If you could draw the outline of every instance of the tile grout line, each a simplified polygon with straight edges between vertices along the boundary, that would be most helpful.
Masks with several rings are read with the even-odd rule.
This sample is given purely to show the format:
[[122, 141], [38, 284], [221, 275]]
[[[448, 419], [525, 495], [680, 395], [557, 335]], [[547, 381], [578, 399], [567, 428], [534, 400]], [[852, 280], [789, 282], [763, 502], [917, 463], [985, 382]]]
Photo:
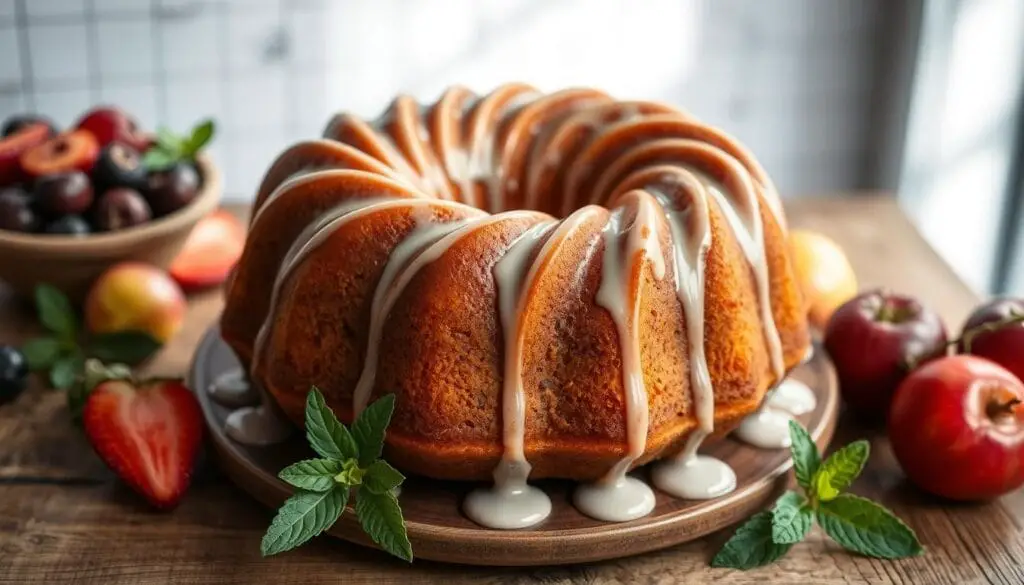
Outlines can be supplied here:
[[21, 72], [21, 91], [26, 109], [32, 111], [36, 110], [36, 97], [34, 87], [33, 69], [31, 62], [31, 49], [28, 36], [28, 27], [25, 0], [16, 0], [15, 7], [15, 24], [17, 31]]

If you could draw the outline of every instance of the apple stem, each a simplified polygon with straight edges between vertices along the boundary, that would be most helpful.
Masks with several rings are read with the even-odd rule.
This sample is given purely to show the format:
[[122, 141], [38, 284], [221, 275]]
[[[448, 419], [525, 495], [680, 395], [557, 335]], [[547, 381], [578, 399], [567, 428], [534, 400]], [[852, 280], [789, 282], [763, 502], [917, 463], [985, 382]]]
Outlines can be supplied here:
[[1004, 402], [994, 401], [987, 404], [986, 413], [989, 419], [996, 420], [1013, 415], [1016, 408], [1022, 403], [1021, 399], [1014, 397]]
[[951, 341], [946, 345], [952, 345], [962, 342], [965, 353], [970, 353], [973, 340], [979, 335], [983, 333], [995, 331], [1018, 323], [1024, 322], [1024, 314], [1013, 312], [1010, 315], [1002, 319], [982, 324], [964, 331], [960, 338]]

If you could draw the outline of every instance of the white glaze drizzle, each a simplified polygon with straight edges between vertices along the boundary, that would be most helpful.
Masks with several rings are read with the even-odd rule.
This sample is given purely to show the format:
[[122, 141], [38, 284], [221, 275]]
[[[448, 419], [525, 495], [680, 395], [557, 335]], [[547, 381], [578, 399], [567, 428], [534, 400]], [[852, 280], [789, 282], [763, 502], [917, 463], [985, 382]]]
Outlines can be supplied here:
[[265, 404], [257, 406], [246, 406], [233, 411], [226, 417], [224, 430], [227, 435], [237, 442], [248, 445], [261, 446], [276, 444], [285, 440], [293, 430], [291, 425]]
[[[643, 483], [626, 475], [632, 465], [645, 451], [649, 420], [648, 398], [643, 378], [638, 327], [642, 274], [634, 281], [633, 275], [649, 261], [656, 279], [665, 277], [665, 264], [657, 228], [658, 213], [653, 198], [641, 192], [635, 191], [626, 194], [623, 199], [633, 199], [636, 204], [635, 219], [630, 227], [623, 226], [622, 217], [626, 208], [625, 203], [612, 213], [603, 231], [605, 246], [601, 282], [596, 297], [596, 304], [607, 310], [616, 326], [619, 342], [623, 374], [627, 443], [627, 454], [598, 482], [579, 486], [574, 495], [574, 503], [585, 513], [605, 521], [623, 521], [645, 515], [653, 509], [653, 492]], [[627, 235], [624, 251], [620, 240]]]
[[245, 372], [240, 368], [235, 368], [219, 374], [208, 387], [207, 391], [212, 400], [223, 406], [232, 407], [251, 405], [259, 402], [259, 397], [250, 384]]
[[796, 380], [786, 379], [767, 394], [764, 402], [758, 410], [744, 419], [734, 433], [741, 440], [757, 447], [769, 449], [788, 448], [791, 444], [789, 430], [789, 421], [800, 415], [813, 411], [816, 405], [816, 396], [805, 384]]
[[[466, 182], [463, 189], [471, 193], [475, 182], [482, 182], [485, 188], [485, 199], [486, 209], [493, 214], [504, 210], [501, 185], [502, 172], [500, 158], [497, 154], [496, 137], [506, 118], [514, 115], [538, 96], [537, 92], [525, 91], [511, 98], [489, 117], [482, 116], [475, 120], [471, 129]], [[481, 107], [490, 105], [486, 100], [481, 103]]]
[[772, 310], [767, 262], [761, 217], [759, 211], [759, 202], [750, 175], [735, 159], [723, 157], [729, 164], [742, 186], [738, 193], [730, 193], [731, 198], [738, 198], [744, 213], [739, 212], [736, 204], [725, 195], [719, 184], [704, 173], [695, 169], [691, 169], [705, 184], [706, 190], [718, 203], [752, 269], [754, 277], [760, 315], [771, 366], [776, 380], [782, 380], [785, 370], [782, 353], [781, 341]]
[[473, 231], [507, 219], [532, 216], [532, 212], [510, 212], [502, 215], [482, 217], [473, 221], [466, 221], [432, 242], [425, 238], [423, 244], [428, 244], [422, 251], [394, 273], [392, 278], [379, 281], [374, 294], [374, 302], [371, 309], [371, 321], [366, 354], [362, 371], [353, 394], [353, 412], [356, 417], [366, 406], [376, 380], [377, 361], [384, 323], [393, 306], [407, 286], [423, 266], [440, 258], [448, 249]]
[[[683, 449], [676, 457], [660, 462], [652, 469], [652, 480], [658, 488], [678, 497], [690, 499], [707, 499], [720, 496], [735, 489], [736, 477], [734, 472], [726, 463], [709, 456], [699, 456], [697, 452], [701, 443], [714, 430], [714, 394], [706, 357], [704, 332], [705, 276], [706, 256], [711, 244], [710, 220], [704, 191], [698, 181], [690, 184], [701, 190], [690, 196], [689, 206], [682, 211], [678, 210], [669, 196], [657, 188], [646, 188], [659, 202], [669, 225], [672, 242], [672, 255], [677, 296], [684, 310], [687, 338], [692, 402], [698, 426], [692, 433]], [[675, 189], [684, 187], [678, 182], [685, 178], [672, 173], [661, 177], [662, 188], [675, 184]]]

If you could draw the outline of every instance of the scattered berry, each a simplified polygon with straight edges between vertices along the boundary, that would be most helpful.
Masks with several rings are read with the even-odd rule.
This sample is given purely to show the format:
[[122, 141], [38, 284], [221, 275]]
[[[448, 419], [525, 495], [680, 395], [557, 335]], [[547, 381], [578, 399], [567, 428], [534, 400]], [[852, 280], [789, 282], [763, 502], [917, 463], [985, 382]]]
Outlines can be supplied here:
[[27, 362], [23, 355], [17, 348], [7, 345], [0, 345], [0, 403], [11, 401], [26, 387], [28, 372]]
[[187, 489], [202, 439], [202, 415], [195, 397], [179, 380], [159, 380], [136, 384], [126, 380], [112, 380], [99, 384], [88, 397], [83, 414], [83, 422], [86, 435], [98, 455], [127, 484], [158, 508], [165, 509], [174, 507]]

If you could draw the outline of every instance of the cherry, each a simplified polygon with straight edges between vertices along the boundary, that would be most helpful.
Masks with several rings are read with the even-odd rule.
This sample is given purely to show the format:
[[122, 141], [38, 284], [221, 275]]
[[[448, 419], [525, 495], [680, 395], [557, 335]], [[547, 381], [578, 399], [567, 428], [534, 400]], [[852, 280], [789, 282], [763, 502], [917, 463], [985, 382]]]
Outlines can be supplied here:
[[65, 173], [41, 177], [36, 181], [34, 189], [35, 201], [38, 211], [51, 218], [55, 218], [66, 215], [74, 215], [86, 212], [92, 204], [94, 199], [94, 190], [87, 175], [79, 170]]
[[100, 231], [113, 231], [141, 224], [151, 220], [151, 210], [142, 195], [137, 190], [126, 188], [115, 188], [104, 193], [98, 200], [94, 210], [93, 223]]
[[193, 201], [199, 192], [200, 184], [199, 176], [196, 170], [191, 164], [183, 163], [178, 163], [168, 169], [151, 172], [148, 179], [147, 199], [156, 217], [166, 215], [184, 207]]
[[31, 197], [21, 189], [14, 188], [0, 189], [0, 230], [5, 230], [21, 232], [34, 232], [38, 226], [38, 219], [31, 205]]
[[92, 230], [88, 222], [80, 216], [76, 215], [66, 215], [48, 224], [44, 229], [45, 233], [59, 235], [69, 235], [79, 237], [87, 236]]
[[99, 147], [95, 139], [88, 132], [77, 131], [59, 135], [28, 150], [21, 155], [20, 164], [25, 173], [32, 177], [37, 177], [74, 170], [78, 170], [87, 173], [91, 171], [99, 155]]

